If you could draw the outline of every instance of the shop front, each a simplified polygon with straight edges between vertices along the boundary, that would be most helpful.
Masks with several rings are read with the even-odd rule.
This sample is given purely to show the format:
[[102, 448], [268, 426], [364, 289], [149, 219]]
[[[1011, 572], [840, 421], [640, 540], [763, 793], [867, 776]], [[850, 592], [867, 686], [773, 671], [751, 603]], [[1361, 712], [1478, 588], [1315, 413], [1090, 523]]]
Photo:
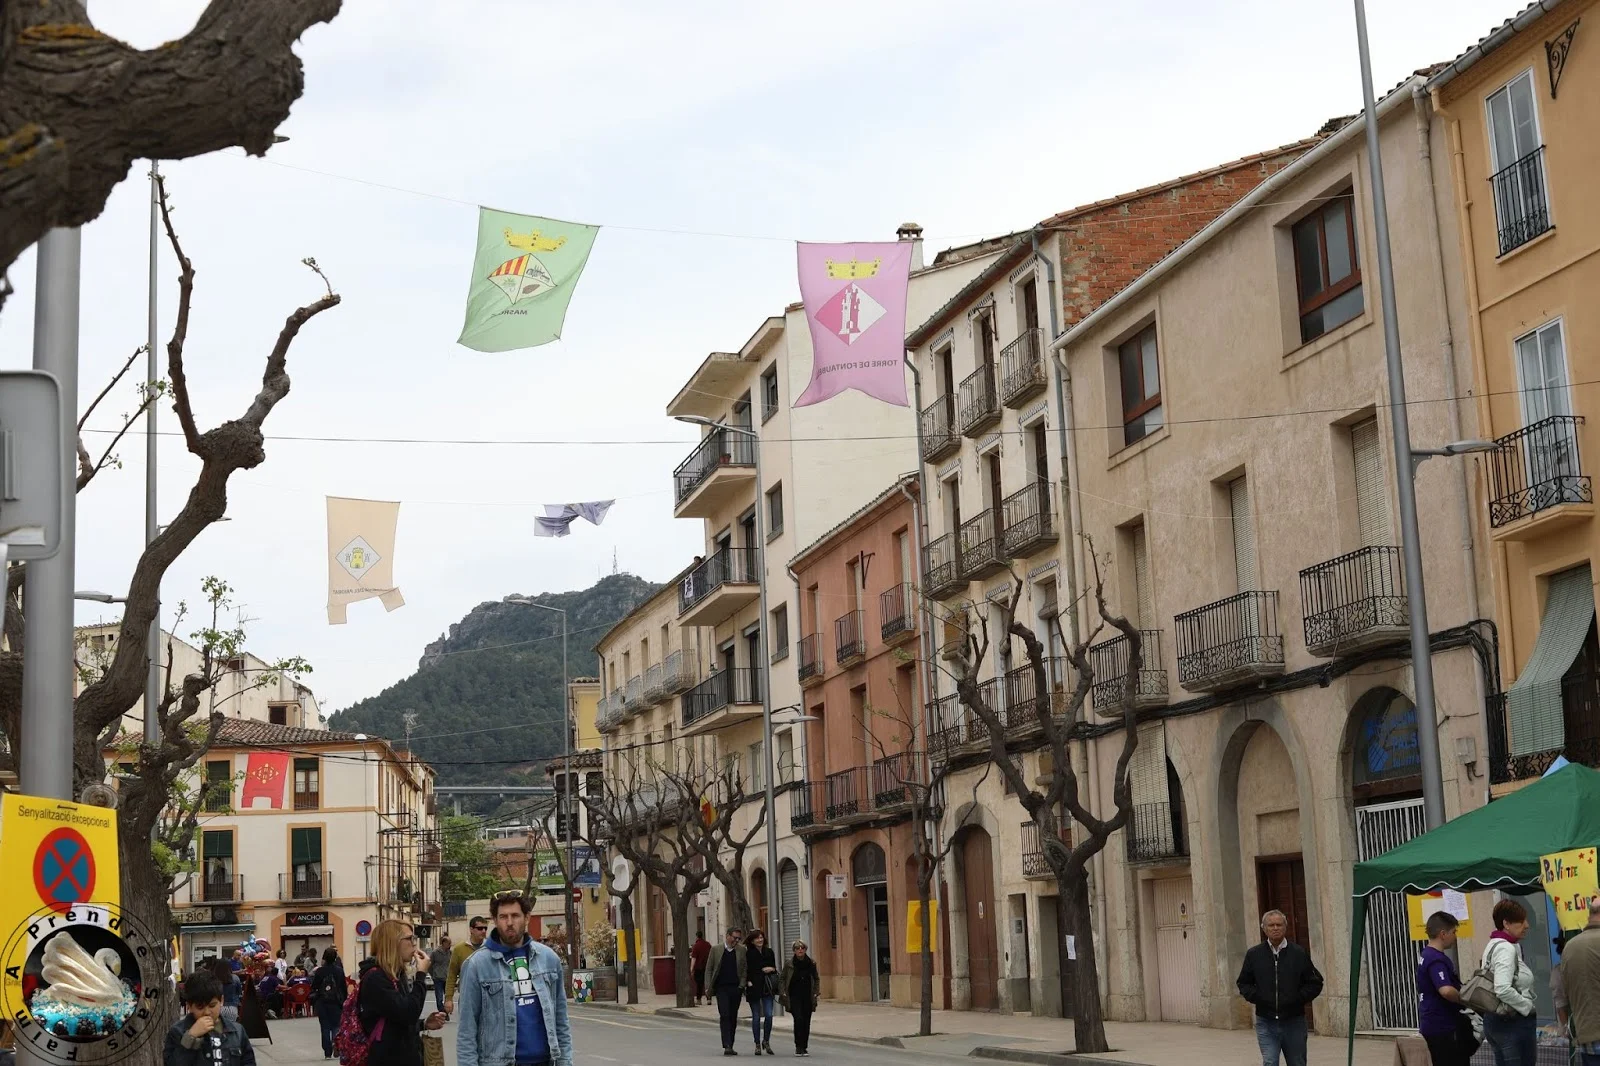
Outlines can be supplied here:
[[195, 906], [174, 911], [174, 922], [179, 928], [179, 960], [185, 975], [192, 973], [207, 960], [230, 957], [255, 930], [252, 913], [232, 907]]

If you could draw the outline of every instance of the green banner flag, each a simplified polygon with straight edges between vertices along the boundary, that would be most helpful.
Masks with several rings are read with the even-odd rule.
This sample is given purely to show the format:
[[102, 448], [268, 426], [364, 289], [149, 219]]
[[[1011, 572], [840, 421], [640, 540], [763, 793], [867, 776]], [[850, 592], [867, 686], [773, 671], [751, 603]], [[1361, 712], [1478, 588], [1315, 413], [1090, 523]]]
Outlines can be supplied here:
[[539, 346], [559, 339], [567, 307], [594, 243], [599, 227], [480, 208], [477, 244], [463, 330], [457, 343], [481, 352], [499, 352]]

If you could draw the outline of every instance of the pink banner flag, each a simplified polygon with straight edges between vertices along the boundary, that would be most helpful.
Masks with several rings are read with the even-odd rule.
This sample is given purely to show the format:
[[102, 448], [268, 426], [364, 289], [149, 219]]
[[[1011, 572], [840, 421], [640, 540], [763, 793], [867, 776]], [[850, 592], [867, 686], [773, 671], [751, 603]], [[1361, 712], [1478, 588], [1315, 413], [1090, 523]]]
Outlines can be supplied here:
[[836, 244], [797, 244], [799, 283], [813, 345], [813, 368], [809, 385], [793, 404], [797, 407], [819, 403], [851, 388], [892, 405], [907, 406], [904, 357], [906, 305], [912, 247], [911, 242]]

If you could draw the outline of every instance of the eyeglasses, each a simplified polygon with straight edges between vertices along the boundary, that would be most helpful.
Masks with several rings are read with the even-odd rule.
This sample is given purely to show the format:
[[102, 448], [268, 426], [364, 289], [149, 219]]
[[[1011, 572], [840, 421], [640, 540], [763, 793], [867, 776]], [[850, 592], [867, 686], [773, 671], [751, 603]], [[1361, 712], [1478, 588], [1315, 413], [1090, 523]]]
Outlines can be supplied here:
[[492, 901], [499, 902], [514, 900], [521, 900], [524, 896], [524, 892], [520, 889], [510, 889], [498, 891], [491, 897]]
[[414, 941], [416, 940], [415, 935], [405, 935], [399, 938], [399, 942]]

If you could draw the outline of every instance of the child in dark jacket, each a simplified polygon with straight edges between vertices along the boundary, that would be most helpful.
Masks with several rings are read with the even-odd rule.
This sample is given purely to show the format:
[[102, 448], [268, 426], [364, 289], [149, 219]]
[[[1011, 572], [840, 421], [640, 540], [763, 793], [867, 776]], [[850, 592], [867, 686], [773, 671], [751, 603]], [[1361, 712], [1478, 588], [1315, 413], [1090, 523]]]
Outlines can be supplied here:
[[247, 1035], [239, 1023], [222, 1017], [223, 991], [217, 977], [203, 970], [191, 975], [183, 984], [182, 999], [189, 1012], [167, 1031], [164, 1048], [164, 1066], [256, 1066], [256, 1057]]

